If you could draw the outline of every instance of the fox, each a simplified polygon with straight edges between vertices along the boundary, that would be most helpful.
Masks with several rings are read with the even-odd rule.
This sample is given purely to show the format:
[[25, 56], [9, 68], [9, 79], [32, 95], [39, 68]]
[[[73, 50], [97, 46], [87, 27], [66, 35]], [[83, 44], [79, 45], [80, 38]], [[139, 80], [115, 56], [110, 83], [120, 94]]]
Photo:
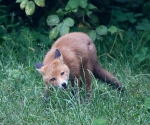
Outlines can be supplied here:
[[87, 92], [87, 96], [89, 97], [93, 96], [91, 95], [92, 89], [92, 83], [91, 72], [94, 76], [94, 77], [106, 83], [107, 83], [118, 90], [119, 90], [123, 91], [124, 89], [121, 83], [114, 75], [107, 71], [99, 64], [97, 54], [96, 48], [93, 42], [89, 36], [85, 33], [81, 32], [73, 32], [62, 36], [55, 41], [51, 48], [47, 53], [44, 58], [43, 63], [41, 63], [37, 62], [35, 65], [38, 72], [42, 75], [46, 90], [45, 91], [46, 98], [49, 94], [49, 85], [56, 86], [59, 88], [67, 89], [69, 81], [71, 82], [72, 87], [76, 86], [74, 80], [76, 79], [79, 87], [82, 87], [82, 83], [80, 78], [83, 78], [85, 83], [85, 87]]

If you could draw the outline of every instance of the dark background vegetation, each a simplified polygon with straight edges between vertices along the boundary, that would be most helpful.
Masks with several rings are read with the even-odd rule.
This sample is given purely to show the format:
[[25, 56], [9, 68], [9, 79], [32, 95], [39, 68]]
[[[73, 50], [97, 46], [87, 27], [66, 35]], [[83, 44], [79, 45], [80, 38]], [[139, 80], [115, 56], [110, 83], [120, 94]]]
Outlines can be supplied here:
[[[15, 0], [0, 0], [0, 42], [1, 50], [10, 46], [15, 53], [19, 53], [27, 51], [27, 47], [29, 47], [29, 44], [23, 37], [24, 34], [29, 33], [33, 39], [32, 47], [35, 51], [44, 47], [48, 47], [48, 48], [52, 45], [53, 41], [57, 39], [61, 34], [61, 32], [59, 36], [59, 30], [57, 34], [52, 34], [52, 30], [58, 26], [54, 25], [48, 24], [47, 20], [48, 16], [53, 15], [58, 15], [60, 22], [56, 25], [59, 25], [67, 17], [71, 18], [74, 22], [73, 26], [69, 27], [69, 30], [61, 29], [64, 34], [69, 32], [78, 31], [86, 32], [90, 35], [97, 46], [101, 46], [101, 54], [106, 53], [115, 58], [118, 56], [119, 52], [123, 53], [124, 58], [130, 59], [132, 65], [142, 65], [147, 68], [149, 68], [150, 57], [149, 53], [150, 41], [150, 1], [148, 0], [88, 0], [81, 0], [83, 1], [82, 5], [74, 6], [73, 0], [57, 0], [45, 1], [45, 6], [43, 7], [35, 6], [35, 12], [30, 16], [25, 15], [25, 11], [20, 9], [20, 3]], [[104, 28], [109, 29], [111, 25], [117, 27], [117, 31], [107, 32], [106, 34], [102, 34], [98, 33], [98, 28], [104, 25]], [[89, 9], [88, 4], [92, 4], [93, 7]], [[117, 42], [114, 40], [117, 36]], [[112, 47], [113, 51], [109, 52]], [[70, 9], [65, 9], [68, 7]], [[81, 6], [85, 4], [85, 6]], [[74, 12], [74, 8], [76, 9]]]
[[[150, 124], [150, 74], [150, 0], [45, 0], [45, 6], [41, 7], [35, 3], [35, 10], [32, 5], [32, 13], [26, 14], [25, 10], [20, 9], [20, 5], [23, 0], [0, 0], [0, 77], [1, 81], [0, 86], [0, 123], [5, 124], [50, 124], [54, 125], [59, 124], [69, 125], [70, 124], [74, 125], [78, 124], [87, 125], [96, 125], [99, 123], [116, 125], [117, 124], [146, 125]], [[98, 57], [103, 67], [117, 76], [127, 90], [122, 94], [112, 89], [104, 84], [100, 84], [94, 78], [93, 83], [93, 96], [91, 100], [88, 104], [80, 103], [80, 99], [70, 97], [67, 91], [55, 90], [47, 104], [43, 104], [43, 97], [44, 85], [40, 76], [36, 71], [34, 66], [35, 62], [41, 62], [45, 54], [57, 38], [69, 32], [73, 32], [76, 31], [81, 31], [87, 33], [95, 43], [97, 49]], [[29, 0], [33, 3], [36, 1], [44, 1], [42, 0]], [[85, 93], [84, 89], [80, 91]]]

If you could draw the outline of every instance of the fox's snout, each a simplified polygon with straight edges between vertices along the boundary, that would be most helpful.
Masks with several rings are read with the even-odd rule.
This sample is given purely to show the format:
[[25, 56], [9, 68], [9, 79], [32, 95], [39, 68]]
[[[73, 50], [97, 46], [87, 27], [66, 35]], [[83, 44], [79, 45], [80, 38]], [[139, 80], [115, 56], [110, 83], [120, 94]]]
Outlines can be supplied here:
[[65, 89], [67, 89], [67, 84], [68, 83], [64, 82], [60, 85]]
[[67, 80], [66, 82], [62, 82], [62, 83], [58, 85], [58, 88], [63, 89], [67, 89], [68, 85]]

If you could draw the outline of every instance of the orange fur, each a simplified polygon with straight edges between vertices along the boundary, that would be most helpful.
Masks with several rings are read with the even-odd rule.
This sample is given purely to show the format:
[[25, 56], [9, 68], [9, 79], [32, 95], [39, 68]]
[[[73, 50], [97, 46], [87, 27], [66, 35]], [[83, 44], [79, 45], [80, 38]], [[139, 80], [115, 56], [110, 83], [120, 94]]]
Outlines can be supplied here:
[[[63, 36], [58, 39], [53, 45], [46, 55], [43, 62], [43, 66], [38, 69], [39, 72], [43, 75], [43, 79], [46, 84], [48, 90], [48, 84], [56, 85], [57, 86], [62, 87], [61, 84], [66, 82], [69, 76], [69, 78], [72, 84], [73, 87], [74, 85], [74, 79], [77, 78], [79, 86], [81, 86], [80, 77], [81, 75], [82, 77], [85, 75], [85, 78], [86, 88], [89, 93], [92, 89], [91, 82], [91, 78], [88, 70], [89, 70], [93, 73], [96, 78], [98, 78], [103, 81], [121, 90], [123, 89], [121, 84], [112, 74], [105, 70], [101, 67], [97, 60], [96, 48], [91, 39], [85, 33], [77, 32], [73, 32], [75, 33], [70, 33]], [[56, 49], [60, 51], [60, 55], [56, 58], [53, 57], [55, 57]], [[62, 71], [63, 72], [65, 73], [63, 75]], [[84, 72], [85, 74], [83, 74], [83, 70]], [[55, 80], [53, 79], [51, 78], [55, 78]]]

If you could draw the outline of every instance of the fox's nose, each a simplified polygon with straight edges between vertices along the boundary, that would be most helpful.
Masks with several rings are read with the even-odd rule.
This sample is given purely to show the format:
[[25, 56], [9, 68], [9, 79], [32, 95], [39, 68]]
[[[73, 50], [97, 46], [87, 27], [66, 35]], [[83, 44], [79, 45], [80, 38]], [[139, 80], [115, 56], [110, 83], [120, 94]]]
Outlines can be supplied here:
[[65, 90], [67, 88], [67, 84], [64, 82], [63, 81], [62, 86]]

